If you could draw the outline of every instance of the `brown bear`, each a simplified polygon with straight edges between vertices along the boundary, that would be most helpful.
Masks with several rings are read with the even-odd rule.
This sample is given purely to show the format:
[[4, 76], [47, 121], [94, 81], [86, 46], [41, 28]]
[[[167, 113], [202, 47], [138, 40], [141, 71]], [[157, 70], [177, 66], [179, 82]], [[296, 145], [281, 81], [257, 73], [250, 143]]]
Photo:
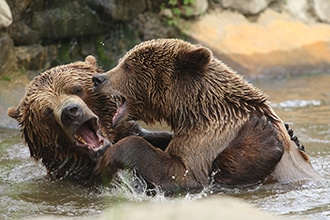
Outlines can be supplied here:
[[101, 157], [104, 150], [112, 144], [122, 138], [129, 135], [139, 135], [144, 137], [154, 145], [162, 148], [166, 146], [171, 138], [171, 134], [165, 132], [157, 133], [150, 132], [141, 128], [134, 121], [126, 121], [123, 116], [118, 118], [115, 126], [111, 120], [116, 113], [116, 104], [111, 96], [96, 93], [93, 89], [92, 76], [99, 73], [104, 72], [96, 65], [96, 59], [92, 56], [87, 56], [84, 62], [80, 61], [65, 65], [54, 67], [35, 77], [29, 84], [25, 95], [18, 106], [8, 109], [8, 115], [18, 121], [23, 136], [30, 150], [31, 156], [37, 160], [41, 160], [47, 171], [49, 177], [53, 179], [63, 179], [90, 180], [97, 161]]
[[265, 95], [220, 61], [216, 59], [208, 48], [176, 39], [156, 39], [141, 43], [126, 53], [116, 67], [107, 72], [93, 77], [94, 87], [100, 94], [111, 94], [117, 97], [119, 112], [126, 114], [133, 120], [142, 120], [147, 123], [166, 122], [174, 132], [173, 137], [165, 151], [159, 150], [141, 138], [135, 136], [124, 138], [106, 151], [104, 156], [97, 165], [96, 175], [111, 180], [119, 169], [128, 168], [134, 168], [147, 182], [157, 185], [166, 192], [174, 192], [178, 190], [187, 190], [200, 189], [213, 184], [222, 186], [239, 187], [274, 181], [285, 182], [318, 178], [318, 175], [311, 166], [308, 156], [292, 141], [283, 122], [275, 113], [269, 104]]

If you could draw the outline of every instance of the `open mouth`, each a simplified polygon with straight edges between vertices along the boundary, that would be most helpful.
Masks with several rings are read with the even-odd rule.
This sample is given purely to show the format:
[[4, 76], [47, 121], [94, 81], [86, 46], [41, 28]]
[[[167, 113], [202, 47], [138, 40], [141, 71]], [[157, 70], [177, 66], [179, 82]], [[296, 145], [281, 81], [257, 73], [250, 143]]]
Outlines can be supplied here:
[[113, 99], [116, 103], [117, 107], [116, 112], [113, 117], [112, 120], [112, 126], [115, 127], [118, 123], [126, 114], [125, 115], [127, 108], [127, 104], [126, 100], [123, 96], [117, 95], [116, 96], [112, 96]]
[[109, 141], [101, 135], [101, 134], [98, 128], [97, 119], [93, 117], [82, 124], [74, 135], [74, 138], [76, 146], [88, 149], [91, 153], [95, 153], [101, 150], [110, 145]]

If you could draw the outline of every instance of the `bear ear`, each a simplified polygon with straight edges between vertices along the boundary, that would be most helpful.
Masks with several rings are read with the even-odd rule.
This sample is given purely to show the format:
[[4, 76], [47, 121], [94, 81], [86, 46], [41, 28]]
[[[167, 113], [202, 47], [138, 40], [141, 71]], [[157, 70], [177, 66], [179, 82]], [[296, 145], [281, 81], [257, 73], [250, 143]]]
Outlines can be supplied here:
[[204, 47], [199, 47], [189, 50], [185, 49], [178, 57], [180, 64], [179, 64], [181, 68], [187, 70], [191, 70], [194, 72], [200, 70], [204, 68], [211, 62], [212, 56], [212, 52], [208, 49]]
[[92, 65], [96, 65], [97, 61], [95, 57], [91, 55], [89, 55], [85, 58], [85, 62], [91, 64]]
[[8, 116], [12, 118], [17, 120], [17, 122], [20, 116], [20, 113], [19, 108], [14, 107], [10, 107], [7, 112]]

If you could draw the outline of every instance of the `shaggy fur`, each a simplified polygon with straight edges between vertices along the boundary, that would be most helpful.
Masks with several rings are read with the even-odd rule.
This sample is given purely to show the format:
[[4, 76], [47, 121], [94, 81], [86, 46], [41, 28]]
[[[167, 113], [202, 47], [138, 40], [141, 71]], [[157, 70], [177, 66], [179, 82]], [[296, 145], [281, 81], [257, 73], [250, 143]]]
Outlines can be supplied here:
[[283, 123], [270, 106], [265, 95], [220, 61], [216, 59], [208, 48], [191, 44], [177, 39], [158, 39], [142, 43], [134, 47], [122, 58], [117, 66], [108, 72], [93, 77], [94, 85], [101, 94], [113, 94], [120, 97], [121, 111], [127, 111], [131, 119], [151, 123], [164, 121], [171, 127], [174, 132], [173, 138], [164, 152], [157, 149], [140, 138], [136, 137], [125, 138], [106, 151], [105, 155], [99, 163], [97, 169], [97, 174], [108, 179], [112, 179], [117, 170], [128, 167], [136, 169], [142, 177], [151, 183], [157, 184], [166, 191], [173, 191], [204, 187], [209, 185], [211, 179], [217, 184], [229, 186], [242, 186], [251, 185], [271, 180], [283, 182], [316, 177], [317, 175], [311, 166], [307, 155], [296, 147], [295, 143], [291, 140]]
[[[8, 115], [18, 121], [24, 139], [30, 150], [31, 156], [36, 160], [42, 160], [42, 164], [45, 165], [49, 177], [53, 179], [63, 179], [90, 180], [97, 161], [102, 155], [104, 150], [111, 145], [108, 140], [113, 143], [124, 137], [131, 135], [139, 135], [144, 137], [156, 146], [165, 147], [171, 138], [171, 134], [165, 133], [153, 133], [141, 128], [133, 121], [126, 121], [124, 116], [115, 128], [112, 125], [112, 118], [116, 111], [116, 105], [111, 96], [97, 93], [93, 90], [92, 76], [103, 71], [97, 66], [95, 57], [88, 56], [83, 63], [80, 61], [65, 65], [55, 67], [46, 71], [32, 80], [28, 86], [26, 93], [18, 107], [13, 107], [8, 110]], [[107, 139], [103, 138], [104, 135]]]

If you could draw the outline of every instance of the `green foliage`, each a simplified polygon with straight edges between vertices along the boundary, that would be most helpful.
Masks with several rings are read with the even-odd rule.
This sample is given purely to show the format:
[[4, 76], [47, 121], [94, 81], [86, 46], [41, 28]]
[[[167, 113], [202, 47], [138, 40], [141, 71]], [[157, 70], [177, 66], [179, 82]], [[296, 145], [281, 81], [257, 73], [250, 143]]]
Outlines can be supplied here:
[[168, 0], [167, 5], [163, 4], [161, 5], [161, 9], [165, 9], [166, 5], [169, 8], [170, 8], [172, 15], [167, 17], [167, 24], [170, 25], [177, 26], [180, 18], [184, 16], [189, 16], [193, 14], [194, 10], [193, 6], [192, 6], [195, 2], [197, 0]]
[[114, 62], [109, 51], [107, 51], [108, 47], [107, 43], [103, 36], [98, 36], [100, 37], [97, 37], [95, 42], [96, 48], [96, 54], [98, 61], [103, 67], [108, 68], [114, 65]]
[[0, 78], [1, 81], [11, 81], [11, 77], [9, 76], [4, 76]]
[[65, 63], [68, 63], [72, 61], [70, 54], [70, 44], [67, 42], [62, 42], [59, 44], [58, 51], [58, 61], [57, 65]]

